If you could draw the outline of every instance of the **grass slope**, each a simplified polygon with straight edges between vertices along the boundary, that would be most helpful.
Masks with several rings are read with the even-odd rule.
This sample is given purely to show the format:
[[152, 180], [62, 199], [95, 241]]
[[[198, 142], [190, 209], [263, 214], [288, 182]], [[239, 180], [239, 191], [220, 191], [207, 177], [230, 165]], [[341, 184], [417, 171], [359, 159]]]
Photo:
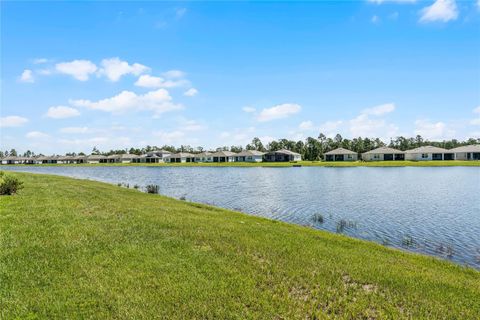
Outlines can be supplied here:
[[263, 162], [255, 163], [241, 162], [219, 163], [136, 163], [109, 163], [87, 164], [44, 164], [32, 165], [35, 166], [183, 166], [196, 167], [194, 166], [221, 167], [291, 167], [295, 165], [308, 166], [337, 167], [355, 167], [359, 166], [372, 167], [412, 167], [441, 167], [464, 166], [471, 166], [480, 167], [480, 161], [463, 161], [459, 160], [455, 161], [410, 161], [372, 161], [368, 162], [364, 161], [357, 161], [351, 162], [347, 161], [343, 162], [307, 161], [289, 162]]
[[13, 173], [25, 182], [25, 188], [18, 195], [0, 197], [0, 318], [139, 319], [166, 318], [173, 319], [224, 318], [303, 319], [307, 318], [382, 319], [422, 318], [467, 319], [480, 319], [480, 272], [432, 258], [391, 249], [376, 244], [302, 227], [255, 217], [204, 205], [185, 202], [102, 183], [55, 176]]

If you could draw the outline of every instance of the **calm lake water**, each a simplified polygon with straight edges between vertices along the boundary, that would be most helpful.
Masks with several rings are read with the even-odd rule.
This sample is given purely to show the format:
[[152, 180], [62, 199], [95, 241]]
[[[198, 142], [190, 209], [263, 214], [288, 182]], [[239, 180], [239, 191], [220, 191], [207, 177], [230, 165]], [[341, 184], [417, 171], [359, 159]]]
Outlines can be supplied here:
[[[299, 168], [268, 168], [256, 167], [246, 168], [224, 167], [81, 167], [1, 166], [1, 170], [13, 170], [62, 175], [71, 177], [92, 179], [112, 183], [126, 183], [143, 187], [149, 184], [157, 184], [164, 195], [241, 211], [251, 214], [303, 225], [310, 225], [317, 228], [377, 242], [390, 246], [437, 256], [480, 269], [480, 167], [409, 167], [387, 168], [360, 167], [344, 168], [305, 167]], [[323, 223], [317, 222], [312, 217], [317, 214], [323, 215]]]

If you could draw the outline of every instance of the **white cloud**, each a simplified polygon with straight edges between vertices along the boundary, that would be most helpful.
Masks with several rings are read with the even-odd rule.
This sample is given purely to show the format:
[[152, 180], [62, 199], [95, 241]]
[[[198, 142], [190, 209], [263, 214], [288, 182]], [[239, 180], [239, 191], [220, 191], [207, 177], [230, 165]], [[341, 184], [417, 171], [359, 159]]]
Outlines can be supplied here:
[[61, 119], [75, 117], [80, 115], [80, 113], [77, 109], [66, 106], [58, 106], [54, 107], [50, 107], [47, 112], [46, 115], [47, 117], [55, 119]]
[[370, 108], [364, 109], [361, 113], [366, 115], [370, 115], [379, 116], [388, 113], [393, 112], [395, 109], [395, 105], [392, 103], [389, 103], [385, 104], [377, 106]]
[[377, 4], [388, 3], [386, 2], [393, 3], [414, 3], [417, 1], [415, 0], [367, 0], [367, 2], [375, 3]]
[[243, 111], [247, 113], [252, 113], [256, 112], [256, 108], [248, 106], [246, 106], [242, 108]]
[[179, 78], [184, 78], [186, 75], [186, 73], [182, 71], [178, 70], [169, 70], [171, 71], [164, 72], [162, 75], [166, 78], [172, 79]]
[[480, 106], [479, 106], [474, 109], [473, 108], [473, 113], [478, 114], [479, 116], [478, 118], [474, 119], [473, 118], [470, 122], [471, 125], [480, 125]]
[[473, 111], [475, 113], [480, 114], [480, 106], [476, 107]]
[[26, 137], [29, 139], [43, 139], [51, 137], [47, 134], [39, 131], [31, 131], [26, 134]]
[[415, 123], [415, 128], [414, 135], [421, 135], [423, 138], [431, 140], [438, 139], [448, 139], [453, 138], [455, 134], [454, 130], [448, 128], [446, 124], [442, 122], [433, 123], [427, 120], [416, 120]]
[[182, 120], [180, 124], [182, 130], [185, 131], [201, 131], [207, 129], [207, 126], [195, 120]]
[[137, 95], [136, 93], [129, 91], [123, 91], [117, 95], [112, 97], [97, 101], [83, 100], [71, 100], [70, 103], [75, 106], [80, 107], [86, 107], [90, 109], [103, 111], [117, 114], [129, 111], [153, 111], [157, 116], [165, 112], [176, 110], [183, 109], [182, 105], [173, 103], [172, 99], [167, 90], [163, 89], [159, 89], [157, 90], [148, 92], [142, 95]]
[[300, 123], [299, 128], [301, 130], [311, 130], [313, 127], [313, 122], [311, 121], [304, 121]]
[[19, 80], [22, 82], [31, 83], [35, 82], [34, 81], [33, 73], [32, 70], [28, 69], [25, 69], [22, 73]]
[[[92, 137], [94, 138], [80, 139], [59, 139], [58, 142], [65, 145], [71, 146], [84, 147], [92, 148], [95, 146], [100, 147], [103, 145], [104, 147], [106, 143], [109, 142], [109, 139], [105, 137]], [[111, 147], [118, 148], [119, 146], [119, 140], [121, 139], [115, 139], [115, 143], [116, 144]], [[90, 150], [86, 150], [84, 151], [88, 151]]]
[[380, 18], [376, 15], [373, 15], [371, 19], [371, 22], [375, 24], [379, 22], [380, 22]]
[[395, 110], [395, 105], [392, 103], [385, 104], [365, 109], [356, 117], [348, 122], [350, 132], [354, 137], [361, 136], [371, 137], [376, 136], [384, 138], [384, 139], [392, 137], [398, 134], [398, 127], [393, 124], [387, 123], [385, 119], [377, 118]]
[[191, 88], [189, 89], [183, 93], [185, 94], [183, 95], [187, 96], [192, 97], [198, 94], [198, 90], [194, 88]]
[[328, 137], [332, 137], [339, 132], [339, 128], [345, 123], [341, 120], [337, 120], [339, 121], [328, 121], [320, 125], [319, 130], [322, 133]]
[[54, 66], [57, 72], [69, 75], [80, 81], [87, 81], [89, 78], [89, 76], [97, 71], [97, 66], [89, 60], [72, 60], [74, 61], [58, 63]]
[[115, 58], [103, 59], [101, 63], [102, 67], [99, 71], [99, 75], [104, 75], [110, 80], [114, 82], [118, 81], [121, 77], [128, 74], [132, 74], [137, 76], [150, 70], [148, 67], [138, 63], [135, 63], [131, 65], [128, 62], [120, 60], [118, 57], [113, 57]]
[[179, 19], [181, 18], [186, 14], [187, 10], [186, 8], [178, 8], [176, 11], [176, 18]]
[[433, 4], [424, 8], [420, 11], [421, 15], [420, 22], [432, 22], [436, 21], [447, 22], [451, 20], [456, 20], [458, 16], [458, 11], [455, 0], [436, 0]]
[[143, 87], [148, 88], [171, 88], [185, 86], [189, 84], [188, 80], [183, 79], [173, 80], [167, 80], [161, 77], [152, 76], [148, 75], [141, 75], [135, 83], [135, 86]]
[[261, 111], [256, 119], [261, 122], [265, 122], [273, 120], [285, 118], [300, 112], [301, 106], [297, 104], [286, 103], [286, 104], [277, 105], [270, 108], [266, 108]]
[[23, 117], [17, 116], [8, 116], [4, 117], [1, 117], [0, 120], [0, 127], [19, 127], [23, 125], [28, 122], [28, 119]]
[[33, 64], [43, 64], [48, 62], [48, 59], [44, 58], [37, 58], [33, 60]]
[[66, 134], [85, 134], [90, 132], [91, 130], [87, 127], [65, 127], [60, 129], [60, 132]]
[[171, 132], [161, 131], [154, 131], [153, 134], [155, 136], [159, 139], [160, 143], [158, 144], [172, 144], [183, 143], [183, 139], [186, 135], [184, 131], [176, 130]]

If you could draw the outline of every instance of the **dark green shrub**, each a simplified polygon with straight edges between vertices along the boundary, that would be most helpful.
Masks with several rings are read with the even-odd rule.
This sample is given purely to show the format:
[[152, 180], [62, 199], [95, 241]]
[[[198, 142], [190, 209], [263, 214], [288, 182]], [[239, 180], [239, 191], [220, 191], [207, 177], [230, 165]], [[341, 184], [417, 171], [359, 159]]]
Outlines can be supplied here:
[[151, 184], [146, 186], [146, 192], [149, 193], [154, 194], [158, 194], [159, 192], [159, 187], [160, 186]]
[[0, 195], [11, 195], [16, 193], [21, 189], [23, 188], [23, 182], [18, 179], [18, 178], [10, 176], [11, 175], [4, 175], [2, 174], [0, 181]]

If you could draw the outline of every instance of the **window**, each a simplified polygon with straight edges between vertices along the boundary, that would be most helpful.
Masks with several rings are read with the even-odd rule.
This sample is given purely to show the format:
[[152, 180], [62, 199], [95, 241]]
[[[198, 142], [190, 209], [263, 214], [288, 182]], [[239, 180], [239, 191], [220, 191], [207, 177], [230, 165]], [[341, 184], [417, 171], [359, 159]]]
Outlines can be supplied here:
[[380, 159], [380, 156], [377, 154], [375, 154], [373, 158], [376, 159]]
[[352, 159], [352, 155], [347, 155], [348, 160], [349, 159]]
[[422, 156], [422, 159], [424, 159], [428, 158], [428, 154], [422, 154], [421, 158]]

